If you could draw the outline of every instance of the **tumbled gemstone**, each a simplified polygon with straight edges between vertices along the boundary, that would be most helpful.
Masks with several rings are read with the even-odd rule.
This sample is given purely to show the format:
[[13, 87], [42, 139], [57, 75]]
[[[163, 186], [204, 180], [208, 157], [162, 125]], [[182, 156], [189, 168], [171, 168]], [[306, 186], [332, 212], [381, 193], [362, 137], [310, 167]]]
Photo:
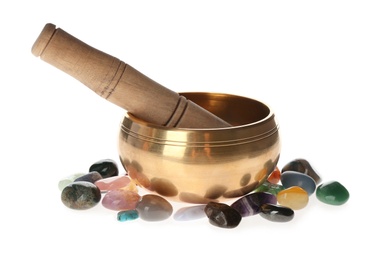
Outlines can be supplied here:
[[281, 191], [277, 194], [277, 200], [279, 204], [283, 206], [288, 207], [294, 210], [298, 210], [303, 208], [308, 204], [309, 200], [309, 196], [307, 192], [303, 189], [300, 187], [296, 186], [292, 186]]
[[89, 172], [96, 171], [100, 173], [103, 178], [109, 178], [107, 177], [117, 176], [119, 171], [118, 172], [118, 167], [115, 161], [111, 159], [102, 159], [104, 160], [100, 160], [91, 165], [89, 169]]
[[79, 177], [74, 180], [74, 182], [81, 181], [85, 181], [89, 182], [94, 183], [98, 180], [102, 179], [102, 177], [100, 173], [95, 171], [93, 171]]
[[74, 180], [86, 174], [84, 173], [75, 173], [77, 174], [73, 174], [65, 177], [61, 179], [58, 183], [58, 187], [61, 192], [67, 185], [68, 185], [73, 182], [74, 182]]
[[140, 218], [147, 221], [160, 221], [164, 220], [168, 218], [172, 215], [173, 211], [173, 207], [172, 206], [167, 200], [160, 196], [152, 194], [143, 195], [141, 199], [138, 203], [136, 207], [139, 213]]
[[296, 159], [288, 163], [282, 168], [281, 173], [285, 172], [286, 171], [296, 171], [307, 175], [313, 178], [317, 185], [318, 184], [321, 182], [321, 178], [317, 172], [307, 160], [303, 159], [299, 158], [301, 159]]
[[324, 203], [332, 205], [341, 205], [347, 202], [350, 196], [348, 190], [340, 183], [336, 181], [328, 181], [330, 182], [323, 183], [318, 186], [316, 191], [316, 195], [317, 199]]
[[111, 190], [107, 192], [104, 196], [102, 200], [102, 204], [105, 208], [118, 211], [130, 210], [135, 209], [137, 204], [141, 197], [137, 192], [125, 190], [123, 189], [118, 189], [116, 190]]
[[121, 188], [125, 187], [131, 183], [131, 179], [128, 176], [124, 175], [122, 176], [117, 176], [109, 177], [98, 180], [94, 183], [100, 190], [102, 192], [106, 192], [110, 190], [120, 189]]
[[274, 195], [277, 195], [279, 191], [284, 190], [284, 187], [282, 185], [278, 184], [273, 184], [267, 181], [266, 181], [263, 183], [253, 191], [256, 192], [266, 192], [270, 193]]
[[316, 188], [316, 184], [313, 178], [305, 174], [299, 172], [293, 171], [286, 171], [282, 173], [281, 178], [281, 182], [284, 188], [288, 188], [293, 186], [297, 186], [302, 188], [307, 192], [309, 196], [313, 194], [314, 193]]
[[271, 172], [267, 178], [267, 181], [273, 184], [278, 184], [280, 180], [281, 176], [281, 173], [278, 167], [277, 167], [272, 171], [274, 172]]
[[210, 223], [215, 226], [223, 228], [234, 228], [238, 226], [241, 221], [242, 217], [239, 212], [227, 204], [215, 202], [210, 202], [205, 206], [204, 211], [209, 220]]
[[186, 221], [195, 220], [206, 217], [204, 210], [204, 209], [206, 205], [204, 204], [202, 205], [198, 205], [185, 207], [181, 208], [175, 212], [173, 218], [178, 221]]
[[242, 217], [245, 217], [254, 215], [259, 213], [261, 205], [265, 203], [270, 203], [274, 204], [278, 202], [276, 196], [270, 193], [266, 192], [255, 192], [246, 195], [240, 198], [231, 204], [231, 207], [238, 211]]
[[119, 211], [117, 214], [117, 220], [121, 222], [129, 221], [134, 220], [139, 218], [139, 215], [138, 211], [134, 209], [135, 210], [131, 210]]
[[80, 181], [76, 182], [73, 182], [68, 185], [62, 190], [61, 195], [61, 200], [66, 207], [73, 209], [78, 209], [82, 210], [91, 208], [98, 204], [101, 198], [101, 192], [93, 183], [84, 181]]
[[279, 205], [273, 204], [262, 204], [261, 206], [261, 210], [259, 214], [262, 217], [270, 221], [275, 222], [287, 222], [293, 219], [294, 217], [294, 213], [293, 209]]

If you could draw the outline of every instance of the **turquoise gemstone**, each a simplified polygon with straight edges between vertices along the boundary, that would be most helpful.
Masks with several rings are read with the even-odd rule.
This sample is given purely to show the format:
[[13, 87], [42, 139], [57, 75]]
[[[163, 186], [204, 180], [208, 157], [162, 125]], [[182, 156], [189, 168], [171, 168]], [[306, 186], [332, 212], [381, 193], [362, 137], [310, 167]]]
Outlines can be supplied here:
[[332, 205], [341, 205], [347, 202], [350, 196], [348, 190], [340, 183], [336, 181], [332, 181], [324, 183], [323, 183], [318, 186], [316, 190], [316, 196], [318, 200], [324, 203]]
[[123, 211], [119, 211], [117, 214], [117, 220], [121, 222], [129, 221], [134, 220], [139, 218], [139, 214], [137, 210], [127, 210]]

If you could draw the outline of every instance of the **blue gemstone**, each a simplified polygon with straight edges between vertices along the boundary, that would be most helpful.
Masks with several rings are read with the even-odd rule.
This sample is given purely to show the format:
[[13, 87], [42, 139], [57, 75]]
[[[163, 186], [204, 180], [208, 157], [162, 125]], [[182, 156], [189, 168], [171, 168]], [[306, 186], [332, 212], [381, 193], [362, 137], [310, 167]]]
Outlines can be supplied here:
[[316, 184], [318, 184], [321, 182], [321, 178], [317, 172], [307, 160], [300, 158], [289, 162], [282, 168], [281, 172], [290, 171], [295, 171], [300, 172], [307, 175], [311, 177], [315, 180]]
[[315, 191], [316, 187], [316, 183], [314, 179], [311, 177], [305, 174], [295, 171], [286, 171], [281, 174], [281, 182], [284, 188], [286, 189], [293, 186], [297, 186], [305, 190], [308, 194], [308, 195], [312, 195]]

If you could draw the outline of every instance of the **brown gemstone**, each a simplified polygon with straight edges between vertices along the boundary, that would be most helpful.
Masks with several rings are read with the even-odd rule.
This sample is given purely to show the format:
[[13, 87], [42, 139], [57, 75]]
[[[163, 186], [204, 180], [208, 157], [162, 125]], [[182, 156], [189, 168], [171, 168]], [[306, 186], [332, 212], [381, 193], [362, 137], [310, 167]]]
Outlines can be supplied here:
[[241, 221], [242, 217], [239, 212], [227, 204], [215, 202], [209, 202], [206, 206], [204, 210], [208, 218], [210, 223], [215, 226], [223, 228], [234, 228], [238, 226]]

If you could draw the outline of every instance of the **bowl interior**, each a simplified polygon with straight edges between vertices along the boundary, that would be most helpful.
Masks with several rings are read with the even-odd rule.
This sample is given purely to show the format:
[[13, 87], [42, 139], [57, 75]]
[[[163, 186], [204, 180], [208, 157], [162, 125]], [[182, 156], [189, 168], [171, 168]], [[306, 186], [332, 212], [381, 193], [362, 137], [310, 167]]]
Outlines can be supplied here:
[[268, 106], [256, 100], [245, 97], [235, 95], [219, 93], [195, 92], [185, 92], [180, 94], [219, 117], [223, 119], [228, 122], [234, 126], [249, 124], [255, 122], [262, 120], [268, 117], [271, 112]]

